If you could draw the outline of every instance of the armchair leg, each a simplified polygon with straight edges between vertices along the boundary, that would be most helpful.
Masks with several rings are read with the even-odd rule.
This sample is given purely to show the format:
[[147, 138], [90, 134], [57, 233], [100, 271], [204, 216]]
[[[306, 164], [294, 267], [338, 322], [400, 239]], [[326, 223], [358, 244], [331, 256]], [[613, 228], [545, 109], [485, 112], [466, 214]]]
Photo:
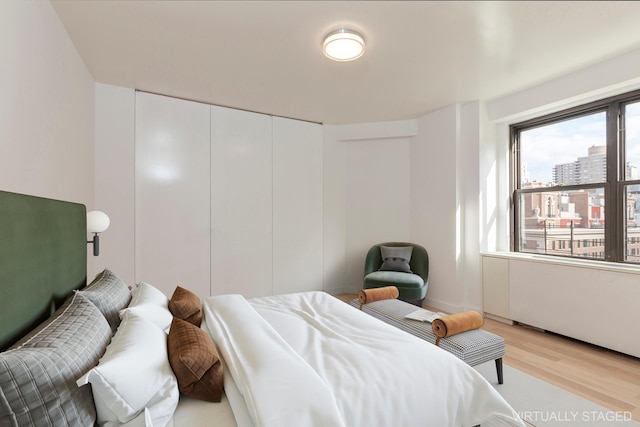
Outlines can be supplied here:
[[502, 358], [498, 358], [500, 359], [495, 359], [496, 371], [497, 371], [498, 381], [499, 384], [503, 384], [503, 371]]

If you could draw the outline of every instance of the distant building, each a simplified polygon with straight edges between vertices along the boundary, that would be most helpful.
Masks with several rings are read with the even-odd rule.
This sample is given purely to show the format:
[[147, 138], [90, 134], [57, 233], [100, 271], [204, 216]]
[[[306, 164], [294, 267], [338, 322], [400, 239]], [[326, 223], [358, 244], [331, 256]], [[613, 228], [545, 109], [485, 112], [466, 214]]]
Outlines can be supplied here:
[[557, 185], [571, 185], [577, 183], [576, 170], [576, 166], [575, 162], [570, 163], [555, 165], [553, 169], [552, 174], [553, 183]]
[[[554, 165], [552, 172], [552, 180], [555, 185], [575, 185], [600, 182], [606, 182], [606, 146], [593, 146], [588, 149], [588, 155], [585, 157], [579, 157], [575, 162]], [[633, 180], [638, 179], [637, 167], [627, 162], [626, 167], [626, 179]]]
[[552, 176], [554, 184], [559, 185], [576, 185], [589, 183], [602, 182], [606, 182], [606, 146], [593, 146], [588, 149], [588, 155], [585, 157], [580, 157], [573, 162], [569, 163], [555, 165], [552, 172]]
[[576, 162], [577, 164], [578, 180], [577, 184], [582, 184], [598, 182], [606, 182], [606, 146], [593, 146], [588, 149], [588, 156], [578, 158]]
[[[536, 192], [522, 194], [521, 224], [525, 225], [521, 230], [520, 240], [522, 249], [528, 252], [541, 253], [598, 259], [604, 259], [605, 247], [605, 210], [604, 187], [589, 190], [555, 191], [545, 191], [547, 184], [539, 182], [531, 182], [523, 180], [522, 189], [536, 189]], [[553, 184], [558, 185], [578, 185], [591, 183], [606, 182], [606, 146], [593, 146], [588, 149], [588, 155], [569, 163], [555, 165], [552, 172]], [[625, 240], [625, 253], [627, 261], [640, 262], [640, 191], [630, 187], [626, 197]], [[637, 168], [627, 162], [626, 169], [626, 179], [638, 179]], [[526, 178], [526, 167], [523, 167], [522, 176]]]

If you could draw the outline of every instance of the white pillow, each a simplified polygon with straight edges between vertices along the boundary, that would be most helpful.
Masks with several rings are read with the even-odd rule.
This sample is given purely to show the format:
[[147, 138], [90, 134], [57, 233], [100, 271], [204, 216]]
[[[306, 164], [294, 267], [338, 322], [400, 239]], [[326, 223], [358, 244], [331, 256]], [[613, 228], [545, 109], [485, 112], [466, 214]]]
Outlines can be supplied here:
[[[177, 406], [179, 398], [178, 384], [169, 364], [167, 350], [167, 335], [154, 324], [131, 312], [126, 312], [121, 323], [99, 364], [77, 381], [78, 387], [91, 382], [99, 425], [115, 426], [132, 421], [146, 410], [149, 414], [154, 427], [164, 427], [170, 421]], [[141, 419], [150, 418], [143, 415]]]
[[149, 410], [146, 407], [140, 414], [130, 421], [125, 423], [113, 422], [108, 422], [104, 423], [101, 427], [154, 427]]
[[165, 333], [169, 332], [173, 317], [168, 307], [169, 300], [167, 296], [155, 287], [145, 282], [140, 282], [132, 292], [132, 298], [128, 307], [120, 311], [121, 320], [126, 312], [133, 312], [146, 319], [152, 322], [162, 329]]
[[136, 285], [132, 291], [132, 299], [129, 305], [139, 305], [145, 303], [153, 303], [161, 306], [168, 307], [169, 298], [161, 291], [152, 285], [148, 283], [141, 281]]

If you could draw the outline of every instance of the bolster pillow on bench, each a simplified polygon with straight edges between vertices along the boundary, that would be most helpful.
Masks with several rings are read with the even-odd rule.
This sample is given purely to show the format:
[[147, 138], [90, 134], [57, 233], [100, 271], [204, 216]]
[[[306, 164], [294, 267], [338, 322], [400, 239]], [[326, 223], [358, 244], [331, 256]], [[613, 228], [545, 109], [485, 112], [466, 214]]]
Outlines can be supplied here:
[[397, 287], [393, 286], [387, 286], [385, 287], [376, 288], [361, 290], [359, 293], [360, 309], [362, 309], [362, 305], [368, 303], [381, 300], [390, 299], [394, 299], [398, 298], [399, 294]]
[[444, 316], [433, 321], [432, 324], [432, 329], [435, 335], [437, 336], [436, 345], [438, 345], [441, 338], [458, 334], [467, 331], [480, 328], [483, 324], [483, 318], [481, 314], [475, 311], [468, 311], [466, 312]]

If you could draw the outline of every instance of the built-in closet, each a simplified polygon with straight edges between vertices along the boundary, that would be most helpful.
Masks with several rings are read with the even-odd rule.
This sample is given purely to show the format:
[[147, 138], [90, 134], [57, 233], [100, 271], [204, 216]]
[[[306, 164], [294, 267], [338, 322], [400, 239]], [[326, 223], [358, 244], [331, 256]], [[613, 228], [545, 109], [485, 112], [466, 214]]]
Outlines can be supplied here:
[[[110, 120], [105, 110], [119, 116], [118, 103], [134, 102], [135, 117], [131, 119], [134, 134], [129, 148], [119, 148], [124, 157], [134, 157], [132, 177], [124, 180], [124, 185], [133, 187], [134, 200], [128, 214], [119, 215], [123, 222], [132, 221], [134, 253], [133, 270], [136, 281], [148, 281], [169, 295], [178, 284], [204, 296], [226, 293], [237, 293], [250, 297], [323, 289], [322, 125], [217, 106], [136, 91], [131, 97], [110, 95], [124, 89], [104, 85], [99, 88], [97, 105], [101, 110], [101, 121]], [[111, 189], [109, 197], [104, 196], [105, 210], [118, 204], [117, 189]], [[119, 226], [112, 219], [111, 233]], [[109, 183], [101, 179], [99, 185], [109, 187]], [[129, 265], [126, 259], [116, 262]]]

